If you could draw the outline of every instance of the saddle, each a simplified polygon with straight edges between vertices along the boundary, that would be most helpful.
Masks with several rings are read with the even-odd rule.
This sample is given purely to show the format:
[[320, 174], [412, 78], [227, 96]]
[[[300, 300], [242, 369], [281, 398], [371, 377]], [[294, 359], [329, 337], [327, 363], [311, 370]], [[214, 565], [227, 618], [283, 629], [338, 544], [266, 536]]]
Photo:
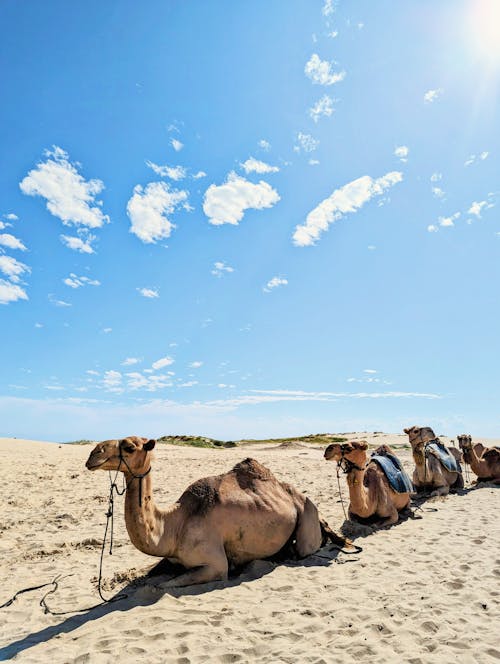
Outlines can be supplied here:
[[371, 460], [376, 462], [385, 474], [392, 489], [397, 493], [410, 493], [414, 491], [414, 487], [412, 482], [407, 474], [404, 470], [398, 458], [394, 455], [389, 453], [383, 454], [373, 454]]
[[430, 454], [436, 457], [444, 468], [450, 472], [454, 472], [463, 473], [460, 464], [448, 450], [445, 445], [440, 442], [431, 442], [426, 444], [425, 449], [425, 454], [426, 458]]

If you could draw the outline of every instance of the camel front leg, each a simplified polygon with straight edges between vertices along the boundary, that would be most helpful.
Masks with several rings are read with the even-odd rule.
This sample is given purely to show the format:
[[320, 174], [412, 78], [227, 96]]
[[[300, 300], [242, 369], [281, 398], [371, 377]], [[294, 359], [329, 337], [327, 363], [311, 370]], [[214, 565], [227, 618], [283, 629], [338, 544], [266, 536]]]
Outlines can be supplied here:
[[161, 584], [161, 588], [171, 588], [180, 587], [222, 580], [227, 581], [228, 571], [227, 558], [224, 565], [211, 563], [198, 567], [170, 580], [165, 583]]
[[431, 498], [432, 497], [437, 496], [444, 496], [448, 495], [450, 487], [448, 485], [444, 485], [439, 487], [438, 487], [430, 493]]

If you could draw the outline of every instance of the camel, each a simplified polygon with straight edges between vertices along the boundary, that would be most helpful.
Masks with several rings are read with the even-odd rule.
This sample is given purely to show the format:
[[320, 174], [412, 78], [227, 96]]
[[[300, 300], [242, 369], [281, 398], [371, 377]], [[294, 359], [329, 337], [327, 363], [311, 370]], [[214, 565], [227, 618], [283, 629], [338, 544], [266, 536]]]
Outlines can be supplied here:
[[479, 481], [484, 481], [493, 480], [495, 483], [500, 484], [500, 450], [494, 447], [490, 448], [486, 448], [481, 444], [472, 445], [472, 439], [470, 435], [461, 434], [457, 437], [460, 449], [462, 450], [465, 462], [469, 464], [472, 470], [477, 476]]
[[[398, 522], [400, 512], [408, 508], [410, 503], [410, 492], [398, 493], [393, 490], [385, 474], [376, 461], [370, 459], [368, 455], [368, 445], [366, 441], [352, 441], [349, 443], [328, 445], [324, 453], [324, 458], [328, 461], [336, 461], [339, 465], [343, 464], [346, 473], [350, 499], [349, 512], [349, 519], [358, 521], [377, 518], [382, 519], [374, 524], [378, 527], [383, 527], [392, 525]], [[376, 450], [376, 455], [395, 454], [389, 446], [383, 445]]]
[[106, 440], [96, 445], [85, 464], [88, 470], [111, 470], [123, 472], [126, 480], [125, 515], [126, 527], [132, 544], [143, 553], [167, 559], [170, 563], [179, 563], [187, 569], [185, 573], [167, 582], [163, 587], [177, 587], [227, 579], [228, 568], [239, 566], [254, 560], [270, 557], [279, 552], [293, 553], [300, 558], [313, 554], [329, 540], [339, 547], [350, 546], [350, 541], [336, 534], [320, 516], [314, 503], [292, 486], [280, 481], [264, 466], [254, 459], [248, 458], [235, 465], [232, 470], [223, 474], [197, 480], [188, 487], [176, 502], [165, 509], [158, 508], [153, 501], [151, 473], [152, 453], [156, 440], [133, 436], [119, 440]]
[[[451, 471], [445, 468], [432, 448], [427, 447], [432, 443], [439, 443], [439, 439], [435, 435], [433, 430], [429, 427], [414, 427], [403, 429], [409, 438], [415, 463], [415, 469], [413, 475], [413, 482], [418, 492], [431, 491], [430, 496], [443, 496], [448, 494], [450, 489], [462, 489], [464, 485], [462, 472]], [[458, 463], [461, 459], [461, 453], [455, 447], [447, 447], [446, 449]]]

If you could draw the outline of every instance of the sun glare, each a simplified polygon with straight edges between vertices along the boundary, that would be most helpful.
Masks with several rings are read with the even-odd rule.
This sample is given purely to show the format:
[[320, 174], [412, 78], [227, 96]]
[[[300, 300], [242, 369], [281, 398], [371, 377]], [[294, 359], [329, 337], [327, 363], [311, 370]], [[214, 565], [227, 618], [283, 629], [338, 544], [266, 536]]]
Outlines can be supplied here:
[[473, 41], [474, 50], [483, 58], [489, 60], [491, 65], [496, 65], [500, 70], [500, 0], [471, 0], [470, 7], [467, 17], [467, 29]]

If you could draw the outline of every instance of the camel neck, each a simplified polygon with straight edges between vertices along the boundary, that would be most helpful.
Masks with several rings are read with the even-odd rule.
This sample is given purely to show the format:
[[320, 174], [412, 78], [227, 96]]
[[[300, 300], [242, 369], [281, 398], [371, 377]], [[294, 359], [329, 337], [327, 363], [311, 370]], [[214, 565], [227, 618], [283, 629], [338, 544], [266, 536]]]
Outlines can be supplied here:
[[480, 476], [484, 475], [488, 473], [488, 464], [480, 457], [476, 453], [473, 447], [463, 449], [464, 458], [465, 462], [469, 464], [472, 470], [476, 475]]
[[152, 555], [160, 555], [165, 558], [175, 553], [176, 505], [166, 510], [161, 510], [155, 505], [153, 497], [151, 472], [139, 479], [126, 470], [125, 475], [127, 486], [125, 501], [125, 520], [128, 533], [133, 544], [144, 553]]
[[359, 470], [352, 468], [347, 475], [347, 482], [349, 491], [350, 503], [351, 503], [350, 508], [352, 512], [362, 517], [371, 515], [372, 511], [369, 505], [369, 497], [367, 488], [364, 484], [364, 481], [366, 469]]

